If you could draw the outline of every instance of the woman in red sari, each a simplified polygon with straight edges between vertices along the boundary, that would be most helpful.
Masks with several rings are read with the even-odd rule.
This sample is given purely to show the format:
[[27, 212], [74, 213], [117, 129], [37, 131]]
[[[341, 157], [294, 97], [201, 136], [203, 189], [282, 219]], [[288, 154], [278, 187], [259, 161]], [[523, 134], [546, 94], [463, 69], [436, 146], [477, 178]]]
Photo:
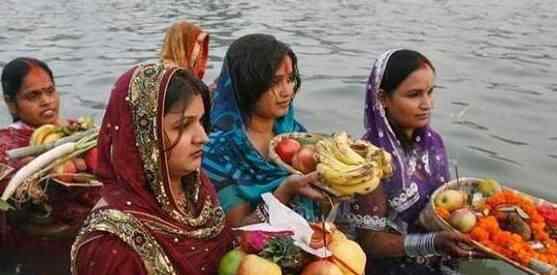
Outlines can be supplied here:
[[231, 247], [231, 233], [225, 222], [225, 215], [219, 204], [214, 188], [200, 168], [203, 146], [207, 141], [206, 131], [208, 124], [205, 114], [209, 109], [208, 88], [189, 72], [181, 68], [163, 65], [140, 65], [121, 76], [113, 89], [101, 129], [99, 141], [99, 178], [105, 185], [102, 198], [86, 221], [72, 248], [72, 273], [82, 275], [125, 274], [186, 274], [191, 275], [216, 274], [218, 262]]
[[[0, 273], [5, 272], [11, 273], [16, 271], [20, 274], [46, 274], [59, 275], [70, 274], [70, 251], [72, 243], [83, 221], [99, 197], [98, 189], [82, 190], [78, 192], [64, 189], [59, 192], [49, 194], [48, 203], [51, 211], [47, 214], [24, 210], [11, 211], [7, 214], [0, 211]], [[27, 159], [21, 159], [11, 160], [7, 158], [6, 151], [12, 149], [27, 146], [35, 128], [47, 124], [53, 124], [58, 125], [66, 123], [59, 115], [60, 98], [56, 89], [52, 72], [44, 62], [33, 58], [16, 58], [7, 64], [3, 69], [1, 79], [4, 99], [7, 104], [14, 122], [6, 128], [0, 130], [0, 193], [4, 190], [12, 174], [2, 174], [3, 171], [15, 171], [24, 165]]]
[[[24, 57], [15, 59], [8, 63], [4, 68], [2, 74], [2, 86], [4, 99], [12, 116], [13, 123], [6, 128], [0, 130], [0, 161], [6, 161], [5, 151], [29, 145], [29, 140], [33, 132], [33, 128], [48, 124], [57, 124], [63, 122], [59, 115], [59, 111], [60, 99], [55, 87], [53, 75], [51, 69], [43, 62], [37, 59]], [[22, 164], [17, 162], [11, 162], [15, 169]]]

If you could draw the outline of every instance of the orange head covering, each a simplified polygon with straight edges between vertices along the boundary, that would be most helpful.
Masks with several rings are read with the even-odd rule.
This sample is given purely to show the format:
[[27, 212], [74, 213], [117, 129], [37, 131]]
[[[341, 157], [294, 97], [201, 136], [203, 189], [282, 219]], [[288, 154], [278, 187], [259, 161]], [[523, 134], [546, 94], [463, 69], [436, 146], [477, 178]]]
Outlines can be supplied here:
[[209, 35], [199, 27], [186, 21], [180, 21], [173, 24], [167, 31], [164, 39], [160, 57], [162, 62], [168, 64], [172, 64], [189, 69], [201, 80], [205, 72], [208, 56]]

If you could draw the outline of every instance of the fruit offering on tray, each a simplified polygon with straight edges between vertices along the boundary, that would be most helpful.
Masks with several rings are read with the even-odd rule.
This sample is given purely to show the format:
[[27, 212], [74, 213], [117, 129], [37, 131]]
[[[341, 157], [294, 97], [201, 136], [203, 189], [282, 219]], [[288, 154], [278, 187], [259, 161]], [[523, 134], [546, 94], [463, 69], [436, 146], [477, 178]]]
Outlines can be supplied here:
[[218, 269], [218, 275], [233, 275], [288, 274], [317, 275], [321, 274], [340, 275], [360, 275], [364, 273], [366, 258], [365, 254], [357, 243], [348, 239], [330, 223], [312, 225], [314, 232], [310, 246], [316, 248], [326, 247], [332, 254], [327, 257], [318, 257], [305, 252], [297, 246], [291, 237], [292, 232], [282, 232], [244, 231], [240, 234], [238, 247], [230, 251], [221, 259]]
[[298, 173], [307, 174], [315, 171], [319, 172], [323, 186], [332, 191], [339, 196], [350, 196], [356, 194], [366, 194], [376, 189], [382, 179], [392, 175], [391, 157], [389, 153], [363, 140], [352, 140], [345, 131], [329, 136], [323, 136], [310, 142], [295, 135], [282, 137], [273, 148], [280, 160]]
[[10, 208], [8, 200], [12, 201], [17, 208], [24, 207], [27, 202], [35, 204], [46, 204], [48, 200], [47, 190], [52, 182], [58, 183], [52, 190], [69, 187], [98, 187], [103, 185], [96, 180], [95, 174], [97, 167], [98, 154], [96, 149], [98, 132], [94, 125], [92, 118], [85, 117], [64, 126], [59, 126], [48, 124], [35, 129], [31, 137], [29, 146], [15, 149], [17, 157], [28, 157], [29, 161], [24, 166], [13, 172], [0, 198], [0, 210], [6, 210]]
[[[483, 250], [521, 266], [529, 272], [537, 267], [552, 268], [557, 264], [557, 241], [554, 227], [557, 223], [557, 207], [552, 204], [519, 192], [509, 188], [503, 187], [493, 179], [483, 179], [464, 183], [449, 185], [435, 192], [432, 200], [437, 216], [453, 228], [468, 235], [472, 239], [477, 242]], [[539, 271], [533, 271], [534, 275]]]
[[[98, 153], [96, 147], [89, 146], [88, 150], [81, 150], [79, 156], [72, 151], [71, 157], [67, 157], [62, 160], [58, 160], [59, 163], [50, 170], [49, 174], [51, 178], [63, 183], [72, 183], [87, 182], [94, 178], [93, 175], [97, 168], [97, 163]], [[79, 118], [77, 121], [69, 121], [67, 125], [59, 126], [48, 124], [42, 126], [36, 129], [33, 133], [30, 140], [30, 145], [34, 146], [56, 142], [65, 137], [71, 136], [73, 134], [95, 128], [94, 120], [89, 116]]]

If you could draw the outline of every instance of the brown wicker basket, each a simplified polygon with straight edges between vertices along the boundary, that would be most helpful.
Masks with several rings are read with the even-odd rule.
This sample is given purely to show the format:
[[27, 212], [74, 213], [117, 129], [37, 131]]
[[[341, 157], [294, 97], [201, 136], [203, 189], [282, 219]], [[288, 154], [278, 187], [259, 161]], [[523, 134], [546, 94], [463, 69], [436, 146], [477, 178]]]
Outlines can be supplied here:
[[[453, 180], [441, 186], [431, 195], [430, 200], [427, 205], [421, 213], [419, 219], [420, 224], [430, 231], [440, 231], [444, 230], [454, 232], [460, 232], [455, 229], [446, 221], [436, 213], [434, 204], [436, 196], [443, 191], [449, 189], [455, 189], [467, 191], [469, 193], [480, 182], [479, 178], [466, 177]], [[529, 274], [544, 275], [552, 274], [553, 275], [557, 274], [557, 268], [540, 262], [533, 264], [539, 268], [533, 266], [529, 267], [523, 265], [495, 251], [479, 242], [472, 240], [473, 243], [476, 248], [497, 259], [507, 262], [514, 267], [523, 271]], [[552, 205], [556, 205], [539, 198], [534, 197], [511, 188], [502, 186], [503, 190], [512, 192], [531, 199], [536, 205], [547, 203]]]

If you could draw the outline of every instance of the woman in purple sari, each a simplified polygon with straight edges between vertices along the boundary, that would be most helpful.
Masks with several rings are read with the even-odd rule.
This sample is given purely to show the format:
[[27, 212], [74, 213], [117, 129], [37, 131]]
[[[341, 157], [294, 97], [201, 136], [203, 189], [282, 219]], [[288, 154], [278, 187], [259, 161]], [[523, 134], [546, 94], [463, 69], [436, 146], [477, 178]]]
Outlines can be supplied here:
[[392, 177], [384, 181], [380, 188], [370, 194], [356, 198], [350, 205], [350, 210], [342, 217], [356, 228], [356, 238], [368, 255], [367, 274], [458, 274], [450, 257], [473, 257], [478, 255], [475, 251], [465, 249], [462, 245], [469, 242], [465, 236], [451, 232], [428, 233], [418, 223], [418, 218], [434, 190], [449, 179], [447, 155], [441, 136], [429, 127], [430, 117], [433, 106], [433, 93], [435, 70], [430, 61], [420, 53], [409, 50], [390, 50], [383, 54], [374, 64], [366, 89], [365, 125], [366, 129], [364, 139], [390, 152], [393, 158], [394, 173]]

